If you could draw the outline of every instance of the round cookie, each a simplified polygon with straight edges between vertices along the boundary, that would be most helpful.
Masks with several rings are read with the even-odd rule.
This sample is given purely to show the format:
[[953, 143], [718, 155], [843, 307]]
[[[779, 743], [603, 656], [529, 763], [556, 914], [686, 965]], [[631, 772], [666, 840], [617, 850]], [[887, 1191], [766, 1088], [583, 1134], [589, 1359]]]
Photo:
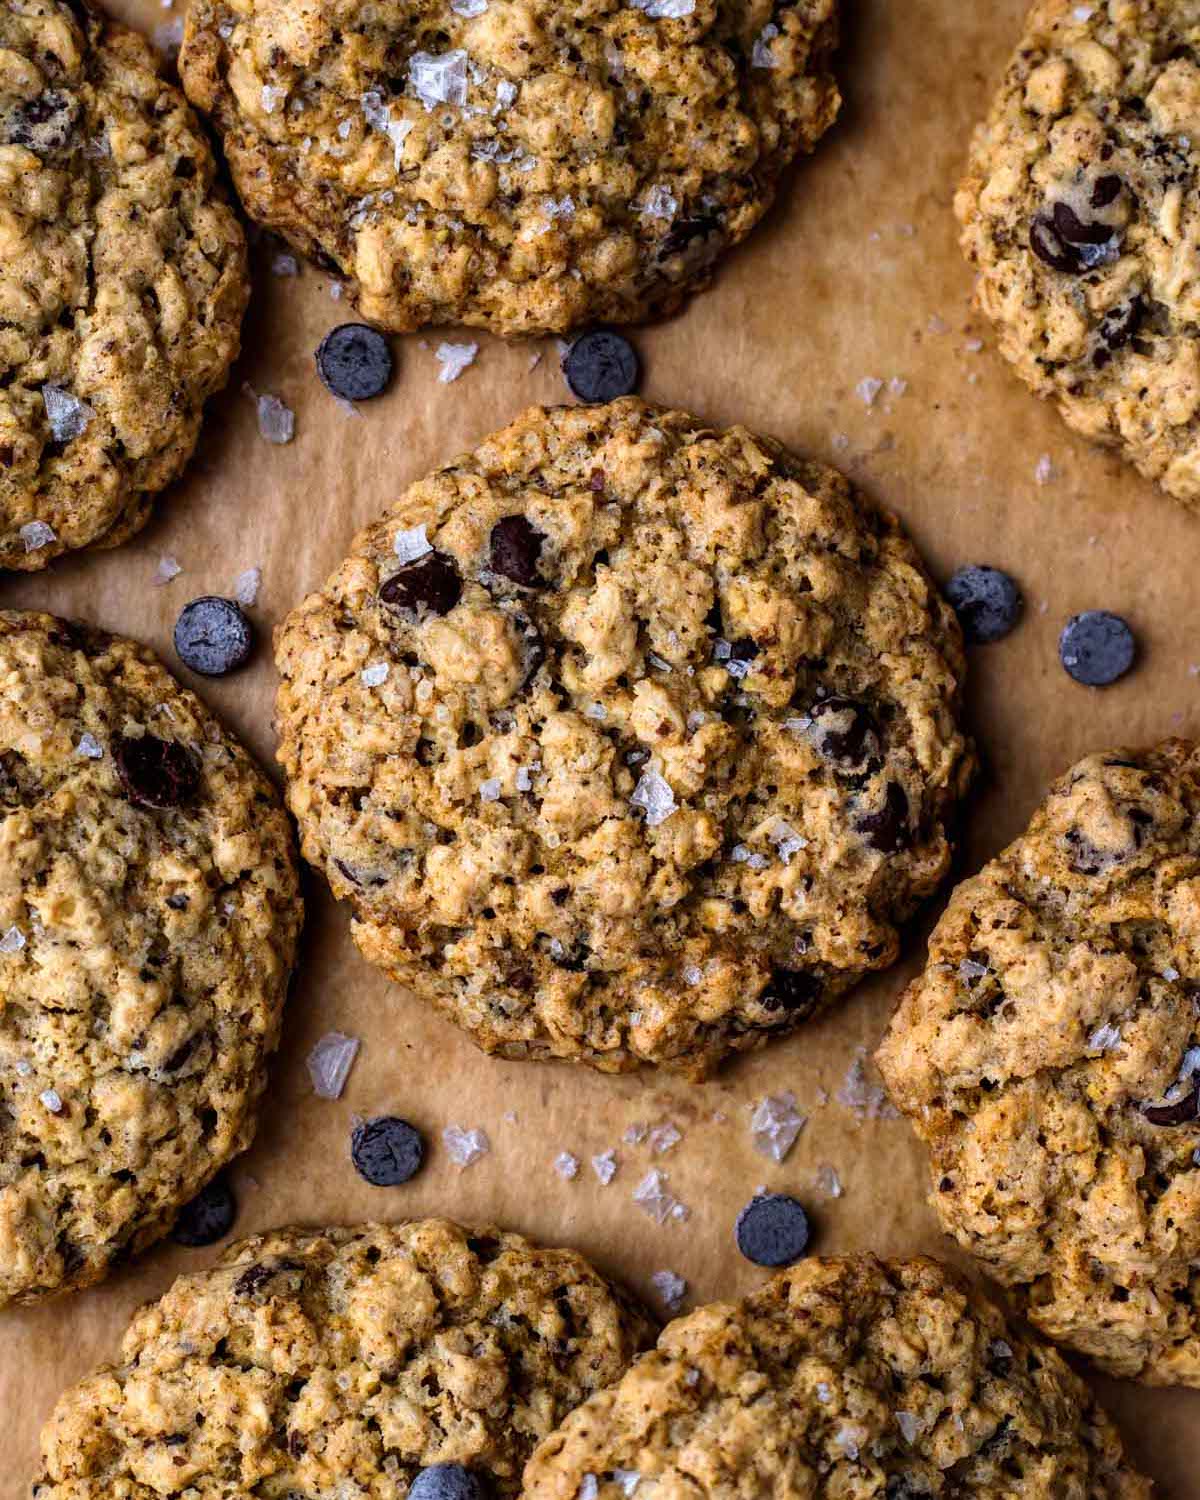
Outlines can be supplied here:
[[146, 523], [154, 495], [177, 477], [195, 448], [205, 399], [223, 385], [235, 356], [249, 287], [243, 234], [219, 187], [211, 150], [179, 90], [166, 83], [146, 41], [78, 0], [0, 0], [0, 569], [36, 570], [70, 549], [120, 544]]
[[844, 477], [740, 429], [716, 433], [683, 413], [656, 411], [631, 398], [601, 408], [536, 409], [413, 487], [354, 542], [349, 560], [277, 632], [279, 752], [306, 855], [354, 907], [354, 936], [365, 955], [469, 1032], [480, 1046], [508, 1057], [569, 1057], [612, 1071], [659, 1062], [699, 1077], [726, 1053], [792, 1028], [863, 974], [896, 958], [897, 927], [938, 884], [950, 859], [946, 827], [973, 765], [957, 720], [964, 657], [957, 623], [894, 518], [860, 497]]
[[42, 1462], [32, 1493], [42, 1500], [181, 1492], [208, 1496], [369, 1494], [377, 1500], [402, 1500], [423, 1468], [461, 1464], [496, 1497], [514, 1497], [529, 1453], [580, 1401], [620, 1377], [632, 1358], [653, 1340], [653, 1326], [641, 1310], [572, 1251], [539, 1248], [514, 1235], [433, 1221], [313, 1232], [287, 1228], [233, 1245], [208, 1271], [180, 1278], [160, 1300], [141, 1309], [125, 1335], [117, 1365], [100, 1369], [62, 1397], [42, 1434]]
[[1200, 1386], [1200, 886], [1200, 749], [1172, 740], [1146, 753], [1093, 754], [1060, 778], [1022, 836], [975, 877], [959, 886], [930, 940], [928, 968], [905, 995], [877, 1058], [890, 1092], [930, 1149], [934, 1206], [946, 1230], [1016, 1294], [1025, 1312], [1047, 1335], [1090, 1356], [1107, 1372], [1152, 1382]]
[[1189, 505], [1200, 507], [1200, 265], [1195, 254], [1200, 225], [1200, 11], [1195, 4], [1138, 0], [1080, 5], [1071, 0], [1039, 0], [989, 115], [973, 140], [969, 171], [956, 199], [964, 250], [978, 270], [977, 304], [996, 326], [1002, 351], [1029, 386], [1055, 401], [1069, 425], [1094, 441], [1121, 449], [1143, 474]]
[[798, 153], [810, 150], [835, 120], [841, 101], [829, 66], [836, 39], [836, 0], [598, 0], [583, 7], [536, 0], [387, 0], [287, 8], [269, 0], [197, 0], [189, 9], [180, 69], [190, 99], [213, 117], [247, 213], [344, 278], [364, 317], [398, 332], [442, 322], [476, 325], [506, 334], [563, 332], [595, 320], [622, 322], [668, 312], [710, 278], [720, 257], [748, 234], [772, 202], [780, 176]]
[[251, 1138], [268, 1055], [273, 1050], [302, 916], [291, 829], [274, 788], [195, 696], [181, 687], [148, 650], [132, 642], [39, 613], [0, 612], [0, 1303], [86, 1285], [169, 1230], [178, 1212]]
[[1115, 1430], [1084, 1385], [1053, 1350], [1028, 1341], [1004, 1321], [998, 1310], [933, 1260], [886, 1262], [863, 1256], [805, 1263], [774, 1278], [741, 1303], [706, 1306], [666, 1327], [655, 1351], [642, 1357], [616, 1385], [585, 1402], [535, 1453], [526, 1471], [524, 1500], [622, 1500], [637, 1495], [727, 1500], [748, 1496], [824, 1500], [1006, 1500], [1148, 1500], [1151, 1486], [1127, 1465]]

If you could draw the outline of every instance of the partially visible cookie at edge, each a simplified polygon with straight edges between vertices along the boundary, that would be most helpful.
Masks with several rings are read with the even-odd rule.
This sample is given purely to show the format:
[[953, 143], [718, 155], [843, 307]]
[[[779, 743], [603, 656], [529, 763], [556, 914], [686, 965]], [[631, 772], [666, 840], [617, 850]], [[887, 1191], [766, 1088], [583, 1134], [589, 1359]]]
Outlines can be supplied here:
[[739, 428], [716, 432], [692, 417], [627, 399], [602, 408], [535, 409], [414, 486], [354, 541], [348, 560], [277, 631], [279, 752], [306, 856], [354, 908], [353, 936], [366, 956], [466, 1030], [482, 1048], [509, 1057], [565, 1057], [620, 1071], [648, 1061], [700, 1077], [727, 1054], [789, 1031], [898, 952], [900, 926], [947, 873], [953, 816], [974, 764], [959, 722], [964, 653], [957, 623], [898, 524], [836, 473]]
[[275, 1046], [302, 913], [292, 832], [276, 791], [242, 748], [148, 650], [131, 641], [43, 614], [0, 611], [0, 1303], [85, 1286], [169, 1231], [180, 1208], [251, 1140], [268, 1056]]
[[180, 67], [189, 97], [214, 120], [247, 212], [343, 278], [364, 316], [396, 332], [438, 323], [472, 324], [507, 334], [561, 333], [593, 321], [624, 322], [669, 312], [709, 279], [726, 250], [744, 239], [771, 204], [781, 173], [831, 127], [841, 102], [830, 64], [837, 37], [837, 0], [604, 0], [582, 7], [537, 0], [452, 4], [445, 0], [382, 0], [368, 7], [335, 0], [290, 9], [264, 0], [198, 0], [189, 10]]
[[238, 348], [249, 288], [244, 235], [218, 183], [212, 151], [180, 91], [163, 79], [158, 61], [144, 39], [85, 3], [2, 0], [0, 12], [0, 569], [37, 570], [68, 550], [118, 545], [146, 524], [155, 495], [179, 475], [196, 445], [205, 400], [224, 384]]

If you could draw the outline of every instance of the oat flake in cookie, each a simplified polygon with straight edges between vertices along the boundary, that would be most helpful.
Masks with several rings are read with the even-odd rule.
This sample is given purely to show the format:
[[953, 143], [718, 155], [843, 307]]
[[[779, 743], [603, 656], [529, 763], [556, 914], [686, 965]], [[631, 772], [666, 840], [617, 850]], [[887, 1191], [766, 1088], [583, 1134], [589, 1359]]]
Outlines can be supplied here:
[[546, 0], [322, 0], [296, 7], [265, 0], [196, 0], [189, 10], [180, 67], [189, 98], [213, 117], [247, 212], [341, 275], [367, 319], [399, 332], [434, 323], [466, 323], [513, 335], [565, 331], [594, 321], [621, 322], [669, 311], [709, 279], [722, 254], [748, 234], [774, 198], [778, 179], [798, 153], [810, 150], [835, 120], [841, 100], [829, 66], [836, 39], [836, 0], [600, 0], [581, 6]]
[[1043, 0], [1035, 5], [988, 120], [975, 134], [969, 171], [956, 202], [965, 252], [979, 271], [977, 303], [997, 326], [1003, 352], [1034, 391], [1054, 399], [1070, 426], [1097, 442], [1122, 449], [1138, 469], [1188, 505], [1200, 508], [1200, 259], [1200, 193], [1200, 7], [1192, 0], [1125, 0], [1081, 5], [1071, 0]]
[[1200, 874], [1200, 749], [1171, 740], [1153, 750], [1092, 755], [1061, 777], [1023, 835], [978, 875], [959, 886], [930, 941], [929, 966], [905, 996], [878, 1056], [889, 1089], [930, 1149], [934, 1205], [946, 1229], [1019, 1297], [1023, 1310], [1051, 1338], [1087, 1354], [1112, 1375], [1200, 1387]]
[[253, 1494], [327, 1496], [352, 1492], [385, 1500], [402, 1500], [421, 1471], [438, 1464], [462, 1465], [482, 1482], [483, 1493], [506, 1500], [518, 1493], [521, 1471], [531, 1451], [579, 1402], [615, 1380], [653, 1339], [653, 1324], [632, 1302], [572, 1251], [540, 1248], [515, 1235], [436, 1221], [316, 1231], [283, 1229], [233, 1245], [210, 1270], [180, 1278], [164, 1296], [135, 1315], [114, 1365], [101, 1369], [62, 1396], [42, 1435], [42, 1462], [32, 1491], [40, 1500], [178, 1493], [230, 1500]]
[[1053, 1350], [1022, 1337], [992, 1305], [932, 1259], [888, 1262], [862, 1257], [808, 1262], [776, 1277], [739, 1304], [712, 1304], [676, 1321], [615, 1386], [585, 1402], [535, 1453], [526, 1471], [524, 1500], [621, 1500], [654, 1494], [698, 1500], [793, 1500], [1075, 1500], [1149, 1500], [1152, 1487], [1126, 1464], [1117, 1434], [1086, 1388]]
[[468, 1031], [483, 1048], [509, 1057], [570, 1057], [613, 1071], [652, 1061], [700, 1076], [724, 1055], [794, 1027], [863, 974], [896, 958], [897, 926], [940, 881], [949, 860], [946, 826], [973, 764], [957, 722], [964, 655], [957, 623], [895, 520], [858, 495], [845, 478], [739, 429], [716, 433], [689, 416], [627, 399], [602, 408], [535, 409], [406, 492], [278, 632], [280, 755], [307, 856], [354, 907], [354, 936], [366, 956]]
[[243, 233], [217, 185], [212, 153], [180, 92], [162, 79], [155, 55], [140, 37], [81, 3], [0, 1], [0, 569], [36, 570], [67, 550], [122, 543], [147, 521], [154, 496], [180, 473], [196, 445], [205, 398], [223, 385], [237, 350], [248, 289]]
[[0, 613], [0, 1303], [85, 1285], [169, 1231], [180, 1209], [251, 1139], [267, 1056], [275, 1046], [302, 911], [290, 827], [273, 787], [216, 720], [141, 645], [42, 614], [5, 612]]

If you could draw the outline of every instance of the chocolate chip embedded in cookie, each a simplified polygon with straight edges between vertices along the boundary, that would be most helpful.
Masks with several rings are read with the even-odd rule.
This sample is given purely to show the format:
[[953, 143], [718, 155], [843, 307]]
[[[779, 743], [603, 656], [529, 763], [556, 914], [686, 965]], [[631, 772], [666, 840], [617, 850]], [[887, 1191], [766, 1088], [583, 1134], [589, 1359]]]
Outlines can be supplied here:
[[162, 1298], [135, 1315], [115, 1364], [99, 1370], [62, 1396], [42, 1435], [42, 1460], [33, 1491], [43, 1500], [142, 1492], [243, 1496], [266, 1487], [282, 1495], [335, 1495], [352, 1485], [371, 1495], [419, 1495], [431, 1500], [512, 1500], [532, 1448], [584, 1399], [617, 1379], [654, 1336], [650, 1319], [575, 1252], [537, 1247], [515, 1235], [435, 1221], [312, 1232], [286, 1228], [235, 1244], [208, 1270], [178, 1279]]
[[973, 763], [958, 722], [963, 653], [958, 625], [899, 526], [836, 474], [739, 429], [723, 433], [632, 399], [597, 408], [536, 409], [411, 489], [358, 539], [344, 565], [278, 632], [280, 754], [307, 855], [354, 908], [354, 936], [366, 956], [460, 1025], [484, 1048], [510, 1057], [568, 1057], [613, 1071], [656, 1062], [699, 1076], [727, 1054], [791, 1029], [898, 951], [898, 929], [946, 873], [949, 824]]
[[929, 967], [906, 993], [879, 1053], [879, 1063], [892, 1096], [930, 1148], [934, 1205], [946, 1229], [1019, 1297], [1026, 1313], [1048, 1336], [1088, 1355], [1111, 1374], [1200, 1387], [1200, 1018], [1200, 749], [1172, 740], [1150, 751], [1093, 754], [1061, 777], [1023, 835], [978, 875], [959, 886], [930, 940]]
[[964, 250], [979, 272], [976, 302], [997, 327], [1002, 351], [1028, 386], [1054, 400], [1068, 423], [1091, 440], [1120, 449], [1141, 471], [1187, 505], [1200, 508], [1200, 342], [1195, 311], [1200, 285], [1193, 230], [1200, 204], [1200, 16], [1191, 5], [1145, 3], [1078, 5], [1069, 0], [1037, 0], [987, 121], [974, 136], [969, 171], [956, 200]]
[[754, 0], [733, 6], [712, 0], [604, 0], [581, 8], [544, 0], [379, 0], [368, 6], [281, 6], [273, 0], [198, 0], [189, 8], [180, 69], [189, 98], [212, 117], [248, 213], [342, 276], [364, 316], [383, 328], [403, 332], [433, 323], [466, 323], [508, 334], [561, 333], [597, 322], [627, 322], [670, 311], [709, 280], [722, 257], [749, 234], [773, 201], [779, 179], [798, 154], [810, 151], [835, 120], [841, 101], [831, 70], [838, 0]]
[[705, 1306], [667, 1326], [655, 1351], [640, 1358], [617, 1384], [584, 1402], [535, 1452], [525, 1473], [524, 1500], [620, 1500], [656, 1492], [701, 1500], [731, 1500], [737, 1496], [805, 1497], [809, 1500], [1034, 1500], [1150, 1500], [1151, 1485], [1128, 1466], [1117, 1433], [1085, 1386], [1056, 1353], [1010, 1326], [995, 1306], [933, 1260], [885, 1262], [863, 1256], [810, 1262], [778, 1275], [740, 1303]]
[[268, 1056], [275, 1047], [302, 912], [291, 830], [275, 790], [236, 742], [145, 648], [44, 614], [0, 612], [0, 1046], [0, 1303], [86, 1285], [173, 1228], [183, 1244], [209, 1243], [231, 1227], [235, 1207], [227, 1189], [196, 1195], [251, 1139]]
[[145, 40], [81, 2], [0, 0], [0, 295], [4, 331], [0, 349], [0, 569], [36, 570], [70, 549], [120, 544], [147, 522], [154, 496], [179, 475], [196, 445], [205, 399], [224, 384], [237, 349], [249, 288], [243, 234], [218, 185], [212, 152], [182, 94], [160, 76], [159, 64]]

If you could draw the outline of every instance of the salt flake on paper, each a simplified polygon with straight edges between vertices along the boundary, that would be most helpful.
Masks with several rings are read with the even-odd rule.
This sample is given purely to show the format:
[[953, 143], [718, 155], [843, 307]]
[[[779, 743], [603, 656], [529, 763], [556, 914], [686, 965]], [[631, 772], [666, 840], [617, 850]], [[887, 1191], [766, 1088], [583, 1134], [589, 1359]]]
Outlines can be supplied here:
[[169, 583], [182, 572], [181, 566], [173, 556], [163, 555], [159, 560], [152, 581], [153, 585], [157, 587], [164, 586]]
[[651, 1283], [667, 1310], [672, 1313], [677, 1312], [686, 1294], [687, 1284], [683, 1277], [668, 1269], [653, 1272], [650, 1278]]
[[614, 1150], [610, 1149], [602, 1153], [595, 1155], [591, 1158], [592, 1169], [602, 1186], [606, 1186], [611, 1183], [618, 1170], [618, 1161]]
[[653, 1154], [665, 1154], [674, 1148], [682, 1139], [682, 1134], [672, 1122], [666, 1122], [651, 1129], [648, 1136], [648, 1143]]
[[868, 408], [873, 407], [883, 387], [883, 381], [874, 377], [865, 377], [856, 385], [855, 390], [857, 396]]
[[451, 1124], [442, 1133], [443, 1142], [452, 1161], [461, 1169], [466, 1169], [483, 1157], [490, 1149], [490, 1143], [484, 1131], [476, 1128], [465, 1129]]
[[265, 394], [256, 396], [257, 421], [260, 434], [266, 441], [275, 445], [285, 445], [293, 441], [295, 430], [295, 414], [277, 395]]
[[797, 1110], [795, 1095], [789, 1091], [777, 1096], [767, 1096], [758, 1102], [751, 1120], [751, 1128], [755, 1150], [778, 1163], [784, 1161], [808, 1118]]
[[817, 1190], [825, 1196], [832, 1199], [840, 1199], [844, 1193], [844, 1188], [839, 1173], [831, 1164], [822, 1164], [817, 1169], [815, 1176]]
[[82, 435], [95, 415], [95, 410], [86, 402], [59, 386], [49, 383], [42, 386], [41, 393], [48, 422], [54, 439], [60, 442], [69, 442]]
[[441, 103], [461, 107], [466, 104], [468, 95], [467, 54], [464, 49], [457, 49], [438, 55], [419, 51], [409, 61], [409, 80], [415, 93], [429, 113]]
[[642, 1180], [632, 1194], [632, 1201], [660, 1225], [665, 1224], [669, 1218], [686, 1218], [688, 1211], [668, 1189], [666, 1175], [657, 1169], [652, 1169]]
[[76, 755], [93, 760], [102, 758], [104, 754], [103, 748], [94, 736], [89, 732], [83, 732], [76, 747]]
[[571, 1181], [577, 1177], [580, 1166], [579, 1159], [567, 1151], [561, 1151], [554, 1161], [554, 1170], [565, 1181]]
[[643, 773], [630, 798], [631, 806], [644, 809], [646, 826], [655, 827], [668, 820], [677, 809], [673, 790], [663, 777], [653, 770], [648, 770]]
[[256, 604], [262, 581], [262, 568], [255, 566], [241, 572], [235, 581], [234, 589], [236, 601], [244, 607], [251, 607]]
[[478, 343], [463, 343], [443, 342], [437, 348], [435, 356], [441, 366], [438, 378], [440, 383], [447, 384], [456, 381], [476, 360], [479, 350]]
[[855, 1114], [859, 1120], [874, 1119], [898, 1119], [898, 1112], [888, 1099], [882, 1085], [871, 1080], [867, 1075], [865, 1047], [856, 1049], [856, 1054], [836, 1095], [838, 1102]]
[[35, 521], [24, 524], [18, 529], [27, 554], [41, 549], [57, 540], [57, 535], [51, 526], [41, 521]]
[[14, 925], [8, 928], [0, 938], [0, 953], [10, 954], [22, 950], [26, 945], [26, 939], [20, 928]]
[[358, 1039], [336, 1031], [325, 1034], [308, 1054], [307, 1065], [314, 1091], [318, 1097], [329, 1099], [341, 1098], [346, 1082], [361, 1045]]

